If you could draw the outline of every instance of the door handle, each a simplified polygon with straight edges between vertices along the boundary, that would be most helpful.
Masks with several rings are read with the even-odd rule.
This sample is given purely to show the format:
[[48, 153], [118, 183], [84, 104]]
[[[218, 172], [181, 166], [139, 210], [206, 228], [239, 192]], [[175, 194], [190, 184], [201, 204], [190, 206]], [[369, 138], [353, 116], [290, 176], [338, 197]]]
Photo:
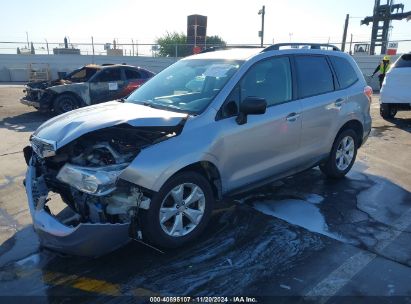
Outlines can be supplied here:
[[297, 119], [300, 115], [300, 114], [293, 112], [294, 113], [289, 113], [291, 114], [287, 115], [286, 120], [292, 122], [296, 121]]
[[334, 102], [335, 106], [340, 107], [341, 107], [345, 100], [344, 98], [340, 98], [338, 99]]

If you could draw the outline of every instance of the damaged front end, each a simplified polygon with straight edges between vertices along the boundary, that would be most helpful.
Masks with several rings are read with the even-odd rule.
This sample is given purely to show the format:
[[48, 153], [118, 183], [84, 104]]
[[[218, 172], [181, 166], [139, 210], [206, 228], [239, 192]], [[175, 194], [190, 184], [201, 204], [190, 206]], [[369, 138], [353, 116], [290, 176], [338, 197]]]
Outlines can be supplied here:
[[[31, 141], [31, 147], [26, 147], [24, 152], [28, 166], [25, 183], [29, 207], [33, 221], [33, 225], [41, 240], [43, 246], [62, 252], [76, 255], [89, 256], [98, 256], [109, 252], [125, 244], [137, 234], [138, 212], [140, 208], [148, 209], [150, 205], [150, 195], [149, 191], [119, 178], [122, 171], [126, 168], [142, 149], [176, 135], [176, 129], [163, 128], [134, 127], [124, 124], [98, 130], [84, 135], [57, 150], [56, 143], [32, 136]], [[48, 205], [50, 192], [59, 194], [66, 205], [66, 209], [56, 215], [52, 214]]]
[[20, 102], [25, 105], [32, 106], [40, 111], [48, 111], [52, 105], [52, 101], [55, 94], [48, 88], [53, 85], [48, 82], [43, 82], [41, 83], [30, 83], [26, 85], [23, 93], [27, 95], [20, 99]]

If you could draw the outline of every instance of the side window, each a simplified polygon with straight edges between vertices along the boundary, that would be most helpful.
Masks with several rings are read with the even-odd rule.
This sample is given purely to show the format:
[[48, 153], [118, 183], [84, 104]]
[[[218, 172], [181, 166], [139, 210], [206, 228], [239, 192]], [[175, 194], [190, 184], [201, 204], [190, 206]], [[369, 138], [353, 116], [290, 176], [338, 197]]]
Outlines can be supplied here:
[[240, 94], [240, 100], [242, 101], [246, 98], [251, 96], [255, 97], [264, 98], [269, 106], [292, 100], [292, 81], [289, 57], [275, 57], [257, 63], [248, 70], [240, 82], [241, 93]]
[[141, 78], [141, 74], [137, 71], [135, 70], [125, 69], [125, 73], [126, 77], [127, 80], [134, 79], [139, 79]]
[[255, 64], [247, 71], [239, 82], [234, 88], [227, 98], [226, 101], [221, 110], [221, 117], [224, 118], [233, 116], [238, 114], [239, 104], [248, 97], [255, 97], [264, 98], [266, 101], [268, 106], [286, 102], [292, 100], [292, 80], [290, 62], [289, 57], [275, 57], [261, 61]]
[[410, 68], [411, 66], [411, 54], [405, 54], [401, 56], [399, 60], [395, 63], [395, 67], [393, 68], [406, 68], [406, 67]]
[[297, 77], [299, 97], [302, 98], [321, 94], [333, 91], [334, 87], [333, 76], [327, 61], [325, 57], [319, 56], [296, 56], [295, 59], [297, 73]]
[[100, 82], [121, 81], [121, 70], [119, 69], [115, 69], [111, 68], [109, 69], [103, 69], [100, 74], [96, 77], [95, 81]]
[[355, 71], [349, 62], [344, 58], [333, 56], [329, 56], [330, 59], [337, 75], [338, 80], [340, 85], [340, 88], [343, 89], [348, 87], [355, 83], [358, 79], [357, 75]]

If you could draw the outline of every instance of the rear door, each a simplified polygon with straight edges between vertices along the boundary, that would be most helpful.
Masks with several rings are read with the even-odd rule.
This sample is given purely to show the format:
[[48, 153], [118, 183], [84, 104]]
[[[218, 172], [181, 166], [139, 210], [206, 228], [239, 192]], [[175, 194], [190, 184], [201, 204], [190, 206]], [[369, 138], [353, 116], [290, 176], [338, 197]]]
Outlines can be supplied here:
[[301, 157], [305, 162], [313, 161], [329, 152], [329, 142], [334, 140], [335, 125], [338, 124], [337, 120], [341, 109], [348, 96], [343, 96], [343, 91], [334, 91], [337, 84], [329, 61], [326, 56], [318, 55], [298, 55], [294, 57], [297, 76], [298, 95], [301, 102], [302, 112], [302, 122], [301, 145], [302, 152]]
[[126, 83], [124, 75], [122, 68], [118, 67], [111, 67], [109, 68], [105, 68], [93, 77], [90, 81], [90, 95], [91, 103], [94, 104], [112, 100], [119, 98], [120, 93], [124, 90]]

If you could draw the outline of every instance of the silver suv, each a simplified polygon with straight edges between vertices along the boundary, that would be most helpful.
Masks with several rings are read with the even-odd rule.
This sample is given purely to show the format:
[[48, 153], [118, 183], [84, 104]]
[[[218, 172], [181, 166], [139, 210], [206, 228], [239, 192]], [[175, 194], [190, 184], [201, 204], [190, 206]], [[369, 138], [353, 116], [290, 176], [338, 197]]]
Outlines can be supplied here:
[[[29, 205], [34, 226], [44, 246], [72, 254], [94, 256], [103, 254], [122, 245], [131, 239], [139, 239], [160, 247], [178, 247], [196, 238], [206, 227], [215, 204], [224, 198], [319, 165], [322, 171], [331, 178], [340, 178], [346, 175], [354, 163], [358, 149], [367, 139], [371, 128], [370, 105], [372, 93], [355, 62], [350, 56], [327, 45], [297, 46], [274, 45], [265, 49], [236, 49], [207, 52], [180, 60], [157, 75], [123, 101], [114, 101], [79, 109], [56, 117], [44, 123], [31, 137], [31, 145], [24, 149], [28, 169], [25, 182]], [[68, 207], [56, 216], [49, 208], [48, 195], [50, 191], [58, 193]]]

